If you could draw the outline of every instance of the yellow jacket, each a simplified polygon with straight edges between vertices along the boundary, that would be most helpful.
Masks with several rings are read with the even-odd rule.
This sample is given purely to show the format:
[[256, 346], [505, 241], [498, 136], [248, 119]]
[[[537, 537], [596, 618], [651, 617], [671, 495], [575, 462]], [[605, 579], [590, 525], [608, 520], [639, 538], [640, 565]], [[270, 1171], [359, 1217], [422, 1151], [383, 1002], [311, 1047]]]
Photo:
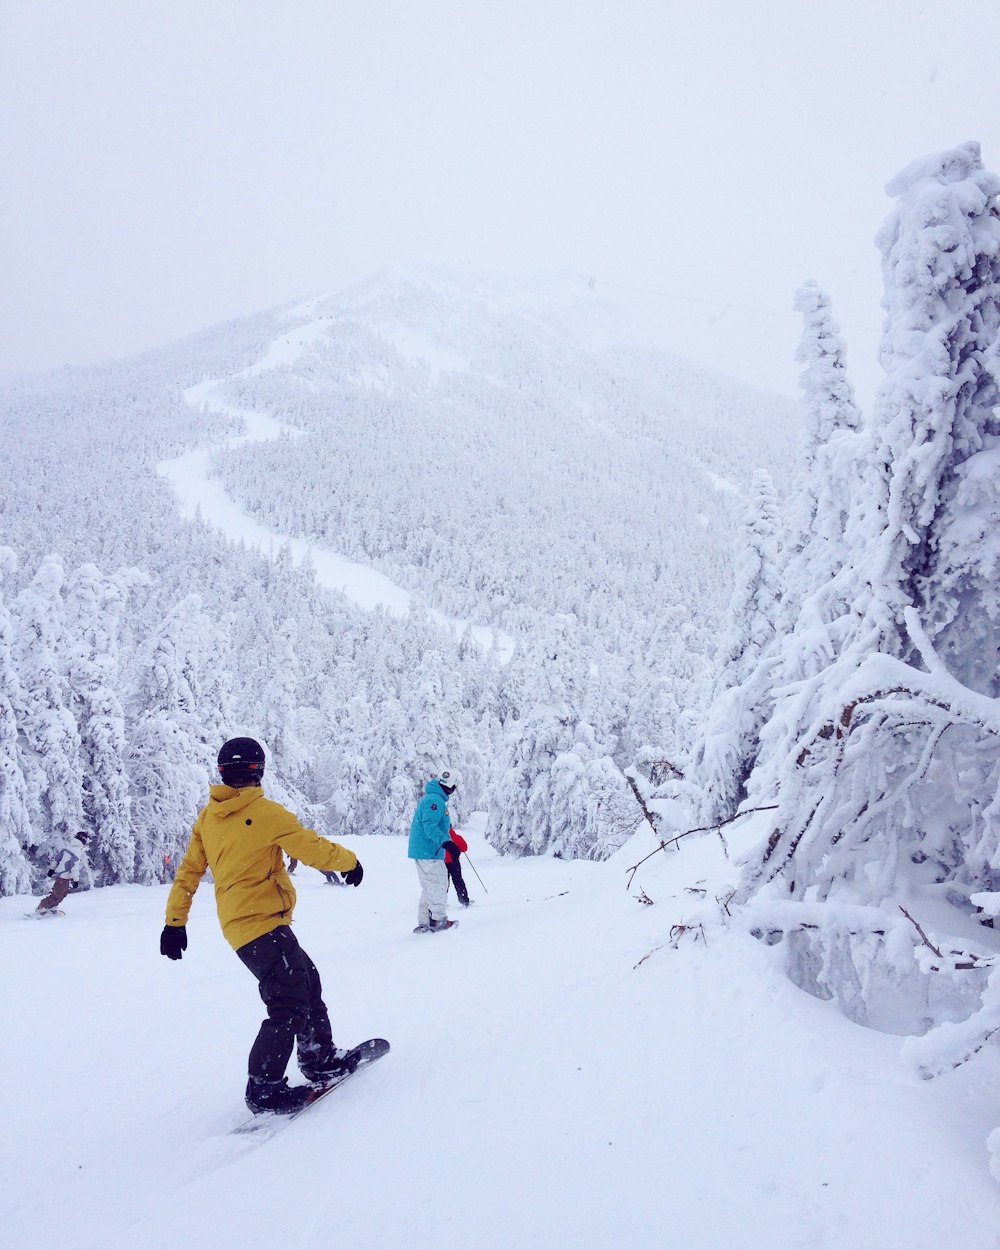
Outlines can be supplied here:
[[167, 901], [166, 920], [167, 926], [185, 926], [193, 897], [207, 868], [212, 868], [218, 915], [226, 940], [236, 949], [282, 925], [290, 925], [296, 898], [282, 852], [320, 870], [347, 872], [357, 864], [357, 857], [351, 851], [303, 827], [295, 815], [276, 802], [268, 799], [258, 785], [238, 789], [219, 784], [210, 787], [210, 800], [194, 823], [191, 840], [179, 868]]

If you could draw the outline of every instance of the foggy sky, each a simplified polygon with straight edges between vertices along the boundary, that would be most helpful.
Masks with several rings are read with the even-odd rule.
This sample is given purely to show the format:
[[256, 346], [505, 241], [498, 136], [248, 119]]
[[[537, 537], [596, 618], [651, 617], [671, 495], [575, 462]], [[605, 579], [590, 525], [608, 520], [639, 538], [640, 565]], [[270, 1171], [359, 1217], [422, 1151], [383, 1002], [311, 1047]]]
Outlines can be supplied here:
[[797, 285], [812, 278], [830, 292], [847, 341], [849, 368], [864, 402], [878, 381], [880, 272], [873, 236], [891, 207], [882, 188], [916, 156], [979, 139], [987, 167], [1000, 170], [1000, 98], [991, 66], [1000, 47], [1000, 4], [984, 0], [951, 6], [907, 0], [568, 0], [2, 0], [0, 8], [0, 371], [8, 373], [123, 356], [226, 319], [342, 287], [391, 266], [439, 260], [511, 271], [572, 270], [595, 279], [596, 290], [641, 304], [674, 349], [753, 383], [794, 394], [799, 368], [792, 359], [800, 325], [790, 306]]

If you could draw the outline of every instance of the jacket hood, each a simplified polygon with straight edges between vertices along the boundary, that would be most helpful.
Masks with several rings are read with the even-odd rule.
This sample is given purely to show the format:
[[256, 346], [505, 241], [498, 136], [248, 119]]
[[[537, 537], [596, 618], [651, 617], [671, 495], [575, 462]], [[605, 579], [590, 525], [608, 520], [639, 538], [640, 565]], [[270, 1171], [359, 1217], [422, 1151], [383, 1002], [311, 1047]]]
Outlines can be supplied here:
[[434, 778], [426, 782], [424, 790], [425, 795], [432, 795], [441, 799], [442, 802], [446, 804], [449, 797], [445, 792], [438, 779]]
[[215, 784], [210, 787], [210, 795], [209, 804], [214, 814], [223, 818], [240, 813], [251, 804], [263, 796], [263, 791], [259, 786], [236, 788], [222, 784]]

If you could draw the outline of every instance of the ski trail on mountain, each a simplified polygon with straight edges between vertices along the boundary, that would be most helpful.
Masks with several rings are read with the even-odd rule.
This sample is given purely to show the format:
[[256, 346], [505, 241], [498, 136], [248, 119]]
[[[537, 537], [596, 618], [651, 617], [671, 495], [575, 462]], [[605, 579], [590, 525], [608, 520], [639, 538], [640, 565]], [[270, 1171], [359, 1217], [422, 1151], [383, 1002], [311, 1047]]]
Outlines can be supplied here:
[[[198, 517], [219, 529], [229, 541], [246, 545], [273, 560], [286, 547], [297, 565], [310, 560], [320, 585], [339, 592], [360, 608], [370, 611], [380, 607], [397, 616], [405, 616], [411, 608], [413, 596], [382, 573], [317, 544], [314, 540], [290, 537], [258, 521], [228, 494], [219, 480], [211, 476], [211, 460], [217, 452], [234, 449], [246, 443], [303, 436], [303, 431], [273, 418], [269, 413], [229, 404], [220, 393], [225, 381], [258, 375], [274, 368], [292, 363], [329, 327], [327, 322], [319, 319], [287, 332], [270, 343], [259, 361], [229, 378], [207, 380], [186, 389], [182, 397], [192, 407], [241, 421], [245, 432], [208, 447], [196, 448], [157, 465], [157, 473], [169, 482], [187, 519]], [[494, 649], [503, 663], [513, 654], [514, 639], [491, 627], [479, 625], [429, 609], [429, 615], [439, 624], [460, 635], [467, 629], [478, 644], [488, 651]]]

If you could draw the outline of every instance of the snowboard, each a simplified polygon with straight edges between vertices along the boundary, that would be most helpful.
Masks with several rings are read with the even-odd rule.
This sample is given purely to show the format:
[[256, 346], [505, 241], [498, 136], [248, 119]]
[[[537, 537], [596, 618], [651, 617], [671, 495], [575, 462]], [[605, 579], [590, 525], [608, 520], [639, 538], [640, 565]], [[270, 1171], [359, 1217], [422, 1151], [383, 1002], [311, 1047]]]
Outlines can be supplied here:
[[24, 914], [25, 918], [32, 919], [44, 919], [51, 916], [65, 917], [67, 913], [60, 909], [48, 909], [41, 911], [36, 910]]
[[355, 1063], [352, 1069], [316, 1088], [313, 1098], [297, 1111], [289, 1114], [259, 1113], [238, 1125], [234, 1133], [256, 1137], [269, 1137], [309, 1110], [351, 1077], [389, 1052], [391, 1046], [387, 1040], [380, 1038], [371, 1038], [348, 1050], [344, 1060]]

